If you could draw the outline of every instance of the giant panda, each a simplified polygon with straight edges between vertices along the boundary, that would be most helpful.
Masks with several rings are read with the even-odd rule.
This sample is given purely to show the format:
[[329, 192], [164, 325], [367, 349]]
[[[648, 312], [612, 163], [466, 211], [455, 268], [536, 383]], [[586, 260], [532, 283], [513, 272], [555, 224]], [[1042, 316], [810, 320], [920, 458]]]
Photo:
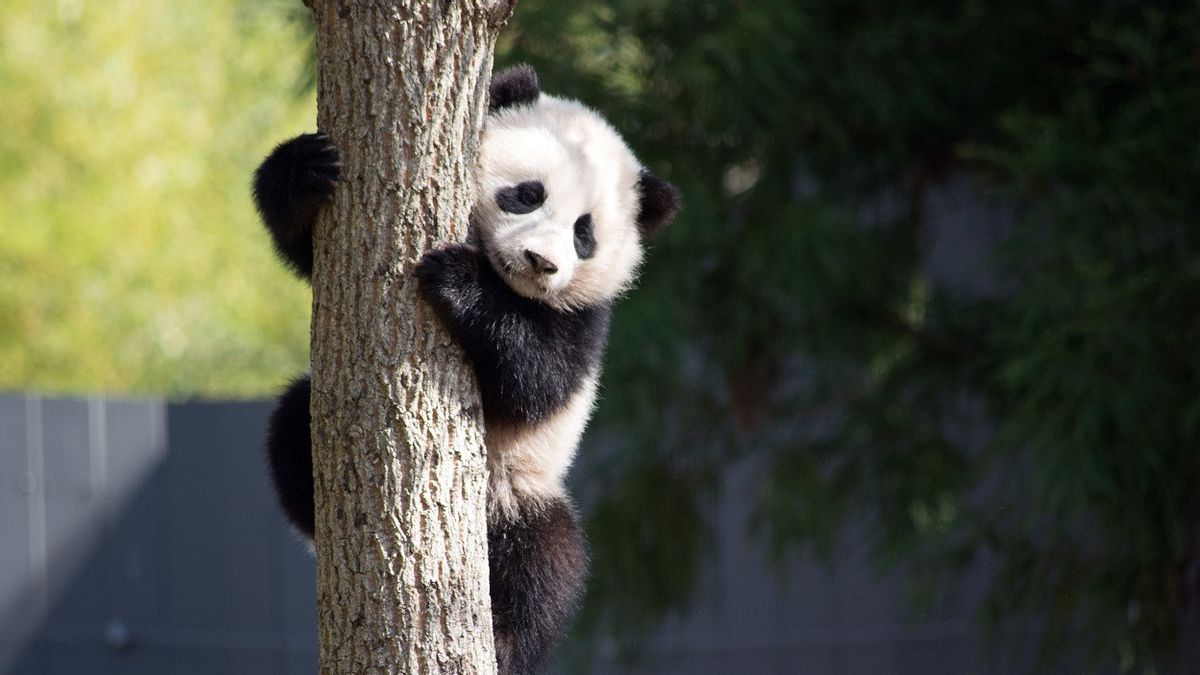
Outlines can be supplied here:
[[[586, 546], [564, 479], [594, 404], [613, 303], [633, 283], [643, 256], [643, 241], [673, 219], [681, 202], [678, 189], [643, 168], [618, 133], [598, 114], [582, 104], [541, 93], [535, 71], [524, 65], [498, 74], [489, 85], [489, 111], [482, 134], [469, 241], [426, 252], [415, 268], [419, 290], [472, 363], [481, 393], [488, 467], [488, 543], [494, 639], [500, 675], [521, 675], [537, 670], [572, 618], [588, 568]], [[312, 276], [312, 228], [317, 212], [329, 199], [339, 174], [338, 153], [327, 137], [319, 133], [299, 136], [278, 146], [257, 169], [253, 187], [255, 203], [282, 259], [304, 278]], [[267, 452], [271, 472], [285, 515], [302, 535], [312, 538], [314, 525], [309, 402], [311, 382], [306, 374], [293, 382], [281, 396], [269, 422]]]

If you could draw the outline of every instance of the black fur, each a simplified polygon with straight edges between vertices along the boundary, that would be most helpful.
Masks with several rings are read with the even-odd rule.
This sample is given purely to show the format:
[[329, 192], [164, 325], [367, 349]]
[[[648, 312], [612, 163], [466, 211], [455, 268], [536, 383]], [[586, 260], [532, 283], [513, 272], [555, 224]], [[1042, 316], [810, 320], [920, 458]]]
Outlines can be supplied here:
[[606, 344], [611, 311], [609, 304], [564, 312], [517, 294], [503, 280], [477, 247], [458, 243], [424, 254], [415, 271], [423, 294], [470, 358], [480, 386], [485, 422], [536, 422], [566, 403], [584, 377], [598, 368]]
[[638, 188], [640, 196], [640, 204], [637, 222], [644, 237], [653, 236], [674, 219], [680, 207], [682, 198], [681, 192], [675, 185], [656, 176], [647, 170], [642, 170], [639, 175]]
[[311, 540], [314, 533], [314, 486], [312, 472], [310, 398], [310, 376], [304, 375], [292, 382], [282, 395], [269, 421], [267, 444], [268, 458], [273, 480], [282, 507], [290, 522]]
[[594, 225], [590, 214], [584, 214], [578, 218], [574, 224], [574, 247], [577, 254], [580, 259], [588, 259], [594, 256], [597, 245], [594, 235]]
[[493, 76], [489, 86], [489, 112], [495, 112], [510, 107], [531, 104], [537, 101], [540, 95], [540, 90], [537, 75], [533, 68], [528, 65], [522, 64], [507, 69]]
[[326, 135], [320, 132], [298, 136], [277, 146], [262, 163], [256, 172], [253, 184], [253, 195], [256, 206], [271, 235], [276, 249], [282, 259], [302, 277], [310, 279], [313, 265], [312, 230], [318, 211], [330, 198], [340, 174], [340, 163], [337, 150]]
[[[537, 670], [567, 626], [578, 604], [587, 573], [586, 544], [573, 508], [565, 502], [557, 501], [530, 508], [512, 520], [490, 526], [488, 534], [490, 581], [495, 646], [501, 675], [527, 675]], [[309, 410], [310, 382], [308, 375], [295, 380], [282, 397], [271, 418], [268, 447], [272, 473], [281, 504], [290, 521], [311, 540], [314, 529], [314, 509]]]
[[517, 185], [499, 189], [496, 193], [495, 197], [497, 204], [502, 211], [517, 215], [530, 213], [543, 205], [545, 199], [545, 192], [543, 184], [538, 181], [526, 181]]
[[[511, 520], [492, 524], [488, 532], [490, 587], [493, 616], [493, 631], [500, 675], [530, 675], [537, 670], [566, 629], [577, 606], [586, 579], [588, 567], [586, 545], [574, 508], [564, 501], [555, 501], [528, 507]], [[311, 540], [314, 529], [314, 508], [309, 409], [310, 381], [307, 375], [294, 381], [282, 396], [269, 422], [268, 453], [275, 486], [288, 519]]]
[[[421, 291], [471, 360], [481, 389], [486, 424], [533, 424], [562, 407], [579, 388], [583, 378], [600, 367], [612, 311], [608, 304], [564, 312], [515, 293], [477, 247], [459, 244], [426, 253], [415, 269]], [[540, 504], [521, 504], [515, 518], [490, 524], [488, 535], [493, 628], [500, 675], [531, 675], [543, 662], [573, 616], [587, 573], [586, 545], [573, 507], [563, 500]], [[329, 200], [340, 174], [339, 155], [327, 137], [320, 133], [300, 136], [277, 147], [258, 168], [253, 185], [256, 205], [283, 260], [305, 278], [312, 277], [312, 227], [320, 208]], [[268, 459], [279, 499], [289, 520], [310, 539], [315, 532], [309, 403], [311, 382], [306, 374], [288, 385], [271, 417], [267, 441]], [[676, 187], [644, 171], [639, 177], [640, 204], [637, 223], [644, 236], [652, 234], [667, 224], [679, 209], [680, 195]], [[540, 95], [536, 73], [526, 65], [500, 72], [489, 86], [489, 111], [536, 103]], [[545, 201], [544, 186], [530, 182], [497, 191], [498, 206], [511, 213], [529, 213]], [[575, 222], [575, 249], [581, 259], [593, 256], [597, 246], [589, 213]]]
[[556, 640], [564, 633], [577, 607], [587, 574], [588, 564], [585, 542], [574, 509], [566, 502], [554, 501], [544, 505], [534, 506], [514, 520], [490, 528], [488, 536], [493, 627], [499, 673], [506, 675], [525, 675], [535, 672], [542, 665]]

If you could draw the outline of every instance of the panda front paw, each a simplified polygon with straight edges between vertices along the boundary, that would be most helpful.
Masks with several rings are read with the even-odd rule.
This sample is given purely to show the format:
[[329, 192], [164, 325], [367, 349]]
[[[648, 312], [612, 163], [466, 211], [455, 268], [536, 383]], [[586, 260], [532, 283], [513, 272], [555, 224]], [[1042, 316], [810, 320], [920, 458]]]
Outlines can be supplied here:
[[282, 220], [287, 218], [289, 213], [328, 201], [340, 176], [341, 168], [339, 153], [329, 137], [321, 132], [299, 135], [279, 145], [268, 156], [256, 172], [254, 190], [256, 201], [268, 222], [274, 219]]
[[325, 202], [330, 198], [337, 183], [340, 178], [341, 168], [340, 156], [336, 147], [328, 136], [323, 131], [299, 136], [289, 142], [293, 147], [293, 158], [295, 170], [295, 176], [298, 186], [308, 191], [308, 196]]
[[276, 249], [284, 261], [304, 278], [310, 278], [312, 269], [312, 230], [319, 210], [329, 201], [341, 172], [339, 153], [327, 135], [319, 132], [299, 136], [277, 146], [262, 163], [255, 173], [252, 189], [255, 203], [264, 223], [271, 234]]
[[480, 267], [482, 263], [481, 253], [477, 247], [469, 244], [451, 244], [442, 248], [432, 250], [424, 254], [416, 266], [414, 272], [423, 296], [431, 305], [443, 310], [451, 310], [464, 307], [477, 293]]

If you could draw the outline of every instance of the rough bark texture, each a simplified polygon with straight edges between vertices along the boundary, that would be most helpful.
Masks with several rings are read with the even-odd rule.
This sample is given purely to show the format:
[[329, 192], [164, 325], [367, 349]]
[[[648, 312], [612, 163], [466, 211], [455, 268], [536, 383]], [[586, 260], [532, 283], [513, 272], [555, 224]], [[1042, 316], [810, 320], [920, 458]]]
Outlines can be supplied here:
[[511, 1], [306, 0], [315, 17], [318, 60], [318, 121], [340, 149], [344, 170], [331, 207], [316, 223], [313, 285], [312, 396], [320, 662], [320, 673], [494, 673], [486, 539], [484, 444], [478, 394], [467, 362], [417, 295], [411, 268], [431, 246], [465, 238], [479, 130], [486, 110], [486, 92], [496, 34], [511, 9]]

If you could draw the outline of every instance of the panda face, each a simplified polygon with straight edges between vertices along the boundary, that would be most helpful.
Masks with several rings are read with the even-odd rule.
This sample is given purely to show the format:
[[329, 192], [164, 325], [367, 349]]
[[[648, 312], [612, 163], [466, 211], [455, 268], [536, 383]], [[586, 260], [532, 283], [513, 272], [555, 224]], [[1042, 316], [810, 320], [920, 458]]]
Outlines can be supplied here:
[[503, 109], [490, 114], [482, 138], [476, 202], [471, 216], [476, 235], [493, 266], [515, 292], [565, 310], [611, 301], [631, 285], [642, 257], [639, 227], [639, 164], [620, 137], [599, 115], [581, 104], [543, 94], [532, 104]]

